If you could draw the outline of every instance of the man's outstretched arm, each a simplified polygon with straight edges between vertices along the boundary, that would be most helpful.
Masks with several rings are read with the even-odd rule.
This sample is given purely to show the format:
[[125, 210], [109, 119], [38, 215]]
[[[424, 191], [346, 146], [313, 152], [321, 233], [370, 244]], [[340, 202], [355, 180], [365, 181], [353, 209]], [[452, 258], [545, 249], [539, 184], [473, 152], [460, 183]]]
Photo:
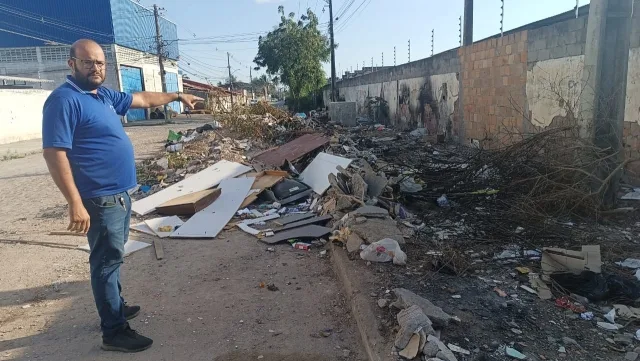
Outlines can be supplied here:
[[178, 93], [147, 92], [146, 92], [137, 92], [132, 95], [133, 99], [130, 108], [151, 108], [167, 104], [176, 101], [180, 101], [192, 109], [194, 109], [196, 103], [203, 101], [203, 99], [199, 97], [190, 94]]
[[69, 212], [70, 222], [68, 228], [69, 231], [84, 233], [88, 232], [90, 225], [90, 217], [84, 206], [80, 195], [75, 183], [68, 158], [66, 149], [58, 148], [44, 148], [43, 155], [45, 159], [50, 173], [55, 183], [67, 201], [69, 206]]

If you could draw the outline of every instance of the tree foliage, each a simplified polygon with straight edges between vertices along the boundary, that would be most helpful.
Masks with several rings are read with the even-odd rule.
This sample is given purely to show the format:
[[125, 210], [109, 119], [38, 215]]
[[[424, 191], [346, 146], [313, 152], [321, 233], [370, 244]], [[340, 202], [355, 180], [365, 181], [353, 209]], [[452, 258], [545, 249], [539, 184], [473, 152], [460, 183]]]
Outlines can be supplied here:
[[259, 39], [259, 49], [254, 61], [259, 66], [255, 69], [266, 68], [266, 73], [275, 78], [276, 83], [279, 82], [288, 87], [294, 106], [299, 105], [302, 98], [306, 97], [326, 84], [325, 74], [321, 64], [328, 61], [330, 57], [330, 46], [329, 39], [318, 30], [318, 18], [310, 9], [296, 21], [294, 12], [285, 17], [284, 6], [279, 6], [278, 11], [281, 16], [281, 21], [277, 28]]

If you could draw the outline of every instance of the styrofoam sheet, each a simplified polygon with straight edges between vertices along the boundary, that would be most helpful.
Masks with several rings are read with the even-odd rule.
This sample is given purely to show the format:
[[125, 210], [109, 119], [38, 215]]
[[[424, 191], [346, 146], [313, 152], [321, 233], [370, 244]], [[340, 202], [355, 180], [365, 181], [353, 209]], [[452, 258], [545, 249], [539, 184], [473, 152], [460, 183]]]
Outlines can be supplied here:
[[143, 233], [148, 234], [153, 236], [157, 236], [157, 234], [144, 222], [139, 222], [141, 223], [134, 224], [130, 226], [130, 229]]
[[346, 169], [353, 160], [336, 156], [321, 152], [314, 159], [300, 175], [300, 180], [312, 188], [315, 193], [322, 195], [330, 186], [328, 178], [329, 174], [334, 173], [336, 176], [338, 172], [337, 167], [341, 166]]
[[155, 210], [155, 208], [166, 202], [176, 198], [182, 196], [207, 189], [216, 186], [224, 179], [235, 177], [251, 170], [251, 168], [241, 164], [224, 160], [221, 161], [169, 187], [147, 197], [134, 202], [132, 205], [132, 211], [140, 215], [145, 215]]
[[[174, 231], [176, 226], [182, 226], [184, 223], [179, 217], [175, 216], [168, 216], [166, 217], [162, 217], [150, 219], [145, 221], [145, 223], [157, 236], [161, 238], [165, 238], [171, 235]], [[159, 228], [165, 226], [170, 226], [172, 231], [167, 232], [163, 232], [159, 231]]]
[[[125, 249], [125, 255], [123, 256], [127, 256], [132, 253], [137, 251], [148, 247], [152, 245], [151, 244], [143, 242], [132, 240], [128, 240], [125, 244], [124, 251]], [[77, 247], [81, 249], [82, 249], [88, 252], [90, 252], [90, 248], [88, 244], [85, 245]]]
[[248, 192], [251, 188], [255, 179], [251, 177], [243, 177], [239, 178], [230, 178], [222, 180], [219, 186], [222, 190], [220, 197], [208, 207], [198, 212], [170, 236], [173, 238], [215, 238], [218, 234], [232, 218], [244, 200]]

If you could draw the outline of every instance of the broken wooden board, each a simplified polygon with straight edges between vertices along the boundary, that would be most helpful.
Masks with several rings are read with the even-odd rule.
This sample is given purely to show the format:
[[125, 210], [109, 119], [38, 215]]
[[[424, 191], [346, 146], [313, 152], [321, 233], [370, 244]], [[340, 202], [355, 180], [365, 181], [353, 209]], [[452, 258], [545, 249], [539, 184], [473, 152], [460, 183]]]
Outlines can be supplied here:
[[171, 234], [171, 238], [215, 238], [218, 234], [229, 222], [235, 214], [246, 197], [254, 182], [255, 178], [249, 177], [223, 179], [219, 186], [222, 190], [221, 196], [216, 201], [206, 208], [198, 212], [186, 222], [177, 230]]
[[286, 160], [292, 162], [317, 149], [329, 143], [330, 139], [320, 134], [306, 134], [277, 148], [271, 149], [261, 154], [257, 155], [254, 159], [266, 165], [280, 167], [284, 165]]
[[286, 241], [292, 239], [315, 239], [320, 238], [327, 235], [331, 233], [331, 228], [324, 227], [316, 225], [308, 225], [302, 227], [296, 228], [286, 231], [281, 232], [271, 237], [266, 237], [259, 239], [263, 242], [269, 244], [274, 244]]
[[252, 192], [245, 199], [239, 208], [244, 208], [253, 203], [258, 197], [262, 191], [271, 187], [276, 184], [284, 178], [288, 176], [288, 173], [285, 171], [265, 171], [261, 172], [256, 172], [248, 173], [243, 176], [250, 177], [255, 177], [256, 179], [252, 187]]
[[152, 212], [159, 206], [171, 200], [181, 196], [211, 188], [217, 185], [224, 179], [235, 177], [251, 170], [251, 168], [241, 164], [224, 160], [221, 161], [171, 186], [140, 200], [133, 202], [132, 207], [132, 211], [139, 215], [145, 215]]
[[287, 215], [282, 217], [277, 221], [275, 223], [282, 226], [286, 225], [290, 223], [297, 222], [306, 219], [314, 217], [316, 215], [312, 212], [307, 212], [309, 213], [289, 214]]
[[334, 174], [335, 176], [338, 172], [338, 165], [346, 169], [353, 160], [321, 152], [305, 169], [300, 176], [300, 181], [301, 181], [311, 187], [315, 193], [322, 195], [330, 187], [329, 174]]
[[[160, 238], [165, 238], [171, 235], [176, 229], [176, 227], [182, 226], [184, 223], [179, 217], [175, 216], [169, 216], [167, 217], [162, 217], [145, 220], [145, 224]], [[168, 227], [168, 230], [160, 230], [164, 227]]]
[[[124, 256], [127, 256], [132, 253], [137, 251], [148, 247], [152, 245], [151, 244], [143, 242], [132, 240], [128, 240], [125, 244], [124, 249], [125, 253]], [[88, 252], [90, 252], [90, 248], [88, 244], [82, 246], [78, 246], [78, 248], [84, 250]]]
[[157, 260], [162, 260], [164, 257], [164, 253], [162, 243], [162, 241], [157, 239], [153, 241], [153, 245], [155, 250]]
[[158, 213], [166, 215], [179, 215], [190, 216], [207, 207], [212, 203], [220, 196], [221, 192], [220, 188], [209, 189], [184, 195], [164, 203], [156, 208]]
[[130, 225], [130, 229], [135, 231], [138, 232], [154, 236], [158, 236], [157, 235], [145, 222], [141, 222], [136, 224]]
[[65, 231], [52, 231], [48, 233], [50, 234], [49, 235], [68, 236], [77, 236], [86, 237], [86, 234], [77, 232]]
[[323, 216], [315, 217], [299, 221], [290, 223], [285, 226], [281, 228], [276, 229], [272, 230], [277, 233], [283, 231], [296, 228], [310, 224], [321, 224], [321, 223], [325, 224], [334, 217], [327, 215], [325, 216]]

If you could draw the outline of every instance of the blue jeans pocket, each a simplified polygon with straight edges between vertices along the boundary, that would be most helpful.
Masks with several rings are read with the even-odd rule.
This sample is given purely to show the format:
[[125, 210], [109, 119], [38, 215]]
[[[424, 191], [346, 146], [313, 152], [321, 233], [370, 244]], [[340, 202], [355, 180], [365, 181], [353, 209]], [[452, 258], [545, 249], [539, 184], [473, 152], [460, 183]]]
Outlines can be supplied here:
[[112, 208], [118, 205], [118, 199], [115, 195], [111, 195], [109, 196], [105, 196], [97, 197], [89, 199], [89, 201], [93, 206], [101, 208]]

